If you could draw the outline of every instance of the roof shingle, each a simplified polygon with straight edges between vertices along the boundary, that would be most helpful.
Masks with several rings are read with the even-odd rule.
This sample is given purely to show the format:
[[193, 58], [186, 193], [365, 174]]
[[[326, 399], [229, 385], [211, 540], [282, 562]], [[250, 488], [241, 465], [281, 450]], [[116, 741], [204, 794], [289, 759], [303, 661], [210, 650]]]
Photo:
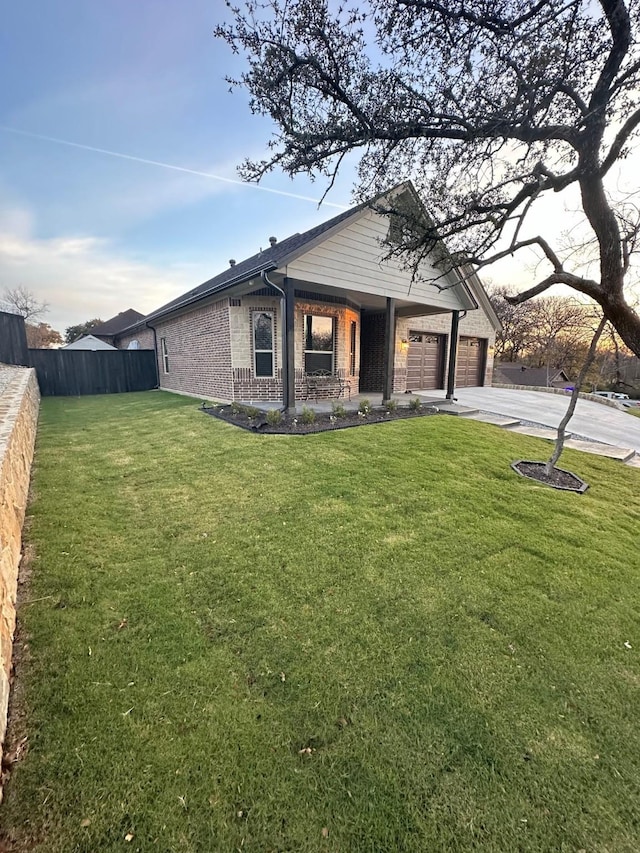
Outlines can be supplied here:
[[144, 319], [144, 315], [133, 309], [128, 309], [89, 330], [93, 336], [107, 336], [114, 335], [126, 328]]

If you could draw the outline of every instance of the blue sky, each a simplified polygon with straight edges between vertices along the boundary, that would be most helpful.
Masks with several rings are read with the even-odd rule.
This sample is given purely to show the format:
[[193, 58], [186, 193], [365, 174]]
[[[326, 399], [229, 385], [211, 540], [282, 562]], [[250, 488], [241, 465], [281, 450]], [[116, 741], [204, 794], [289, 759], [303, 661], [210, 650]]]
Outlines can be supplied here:
[[[198, 0], [185, 4], [172, 0], [110, 0], [100, 3], [83, 0], [7, 4], [0, 36], [0, 75], [5, 82], [0, 108], [0, 290], [22, 283], [51, 305], [45, 319], [58, 329], [97, 315], [104, 319], [131, 306], [145, 313], [225, 268], [229, 258], [242, 259], [266, 245], [271, 234], [281, 239], [331, 217], [350, 204], [354, 173], [345, 169], [329, 200], [320, 210], [314, 202], [62, 144], [55, 139], [237, 180], [236, 167], [246, 156], [262, 156], [271, 130], [270, 122], [250, 114], [244, 92], [230, 93], [224, 75], [240, 72], [240, 60], [212, 36], [212, 29], [227, 13], [222, 0]], [[263, 187], [316, 200], [325, 186], [276, 174], [264, 179]]]
[[[95, 316], [105, 319], [131, 307], [146, 313], [223, 270], [231, 257], [240, 260], [267, 246], [271, 234], [280, 239], [326, 220], [350, 204], [356, 170], [346, 165], [323, 207], [311, 200], [320, 198], [326, 185], [273, 173], [258, 187], [239, 184], [236, 169], [245, 157], [263, 157], [272, 128], [268, 120], [251, 115], [244, 91], [230, 92], [224, 77], [241, 73], [242, 61], [212, 35], [212, 29], [228, 15], [223, 0], [103, 0], [32, 0], [28, 3], [5, 3], [0, 39], [0, 77], [5, 83], [0, 104], [0, 296], [4, 289], [22, 284], [51, 306], [45, 318], [57, 330]], [[528, 256], [485, 270], [483, 279], [529, 287], [539, 275]], [[568, 226], [571, 216], [552, 199], [536, 213], [540, 229], [552, 239]]]

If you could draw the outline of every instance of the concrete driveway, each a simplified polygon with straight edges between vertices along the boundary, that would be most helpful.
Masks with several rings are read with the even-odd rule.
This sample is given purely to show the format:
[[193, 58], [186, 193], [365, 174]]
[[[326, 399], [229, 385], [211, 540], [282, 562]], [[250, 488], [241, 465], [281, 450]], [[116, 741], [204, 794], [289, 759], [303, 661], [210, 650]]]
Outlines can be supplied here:
[[[569, 400], [569, 395], [559, 395], [550, 393], [485, 387], [456, 389], [455, 396], [459, 404], [484, 411], [516, 418], [550, 427], [556, 427], [565, 413]], [[568, 425], [567, 431], [586, 438], [634, 450], [640, 454], [640, 419], [609, 406], [579, 398], [574, 416]]]

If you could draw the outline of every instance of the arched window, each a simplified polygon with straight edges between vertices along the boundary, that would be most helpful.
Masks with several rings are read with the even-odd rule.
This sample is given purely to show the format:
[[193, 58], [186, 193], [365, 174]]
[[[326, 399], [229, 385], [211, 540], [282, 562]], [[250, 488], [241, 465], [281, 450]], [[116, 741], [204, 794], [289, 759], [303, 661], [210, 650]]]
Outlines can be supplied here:
[[273, 333], [274, 319], [273, 312], [254, 312], [253, 317], [254, 368], [254, 376], [259, 377], [274, 377], [274, 352], [273, 343], [274, 337]]

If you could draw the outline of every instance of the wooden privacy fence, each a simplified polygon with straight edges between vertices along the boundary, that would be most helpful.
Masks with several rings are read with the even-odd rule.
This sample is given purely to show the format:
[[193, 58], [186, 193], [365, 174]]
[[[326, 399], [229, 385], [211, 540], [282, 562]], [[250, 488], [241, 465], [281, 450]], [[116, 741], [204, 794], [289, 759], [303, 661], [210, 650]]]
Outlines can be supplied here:
[[21, 316], [0, 311], [0, 363], [28, 366], [35, 368], [42, 396], [69, 396], [150, 390], [158, 387], [157, 363], [154, 350], [105, 350], [101, 351], [77, 350], [29, 349], [27, 345], [25, 322]]
[[155, 350], [115, 350], [101, 351], [29, 349], [29, 364], [35, 368], [42, 396], [68, 396], [113, 393], [149, 390], [158, 387], [158, 381]]
[[25, 366], [29, 364], [28, 347], [24, 320], [22, 316], [0, 311], [0, 363]]

